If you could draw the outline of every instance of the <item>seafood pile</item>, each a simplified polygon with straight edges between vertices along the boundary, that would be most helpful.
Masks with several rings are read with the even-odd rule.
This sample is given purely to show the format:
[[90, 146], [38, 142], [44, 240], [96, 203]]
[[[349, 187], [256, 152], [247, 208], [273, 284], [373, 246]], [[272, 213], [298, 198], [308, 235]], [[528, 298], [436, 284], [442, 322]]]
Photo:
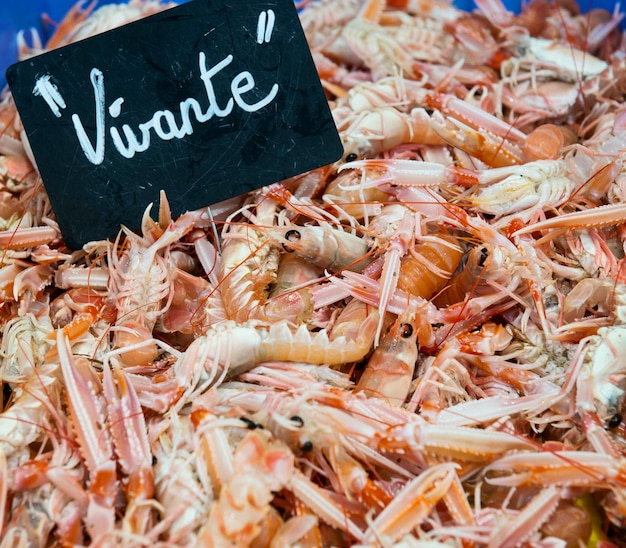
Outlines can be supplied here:
[[[116, 241], [93, 241], [76, 251], [65, 247], [8, 90], [0, 106], [0, 295], [2, 411], [0, 415], [0, 546], [330, 546], [623, 547], [626, 536], [626, 360], [626, 170], [626, 46], [618, 14], [595, 9], [582, 16], [574, 3], [532, 0], [515, 16], [497, 0], [478, 0], [476, 12], [464, 13], [444, 0], [321, 0], [301, 5], [301, 21], [346, 152], [340, 161], [231, 201], [173, 218], [163, 195], [158, 212], [147, 209], [138, 234], [122, 227]], [[45, 47], [33, 37], [20, 45], [22, 59], [168, 7], [153, 0], [132, 0], [131, 4], [71, 10]]]

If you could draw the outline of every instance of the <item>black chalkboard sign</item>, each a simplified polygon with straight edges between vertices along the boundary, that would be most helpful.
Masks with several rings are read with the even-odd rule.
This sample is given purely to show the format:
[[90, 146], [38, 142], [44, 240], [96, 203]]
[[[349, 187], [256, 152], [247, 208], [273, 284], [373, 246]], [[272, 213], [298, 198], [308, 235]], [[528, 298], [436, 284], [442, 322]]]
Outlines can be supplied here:
[[16, 64], [7, 69], [7, 78], [67, 246], [77, 248], [89, 241], [115, 236], [121, 223], [137, 230], [146, 205], [157, 202], [160, 189], [166, 192], [174, 215], [209, 205], [337, 160], [342, 155], [342, 148], [292, 0], [195, 0], [155, 15]]

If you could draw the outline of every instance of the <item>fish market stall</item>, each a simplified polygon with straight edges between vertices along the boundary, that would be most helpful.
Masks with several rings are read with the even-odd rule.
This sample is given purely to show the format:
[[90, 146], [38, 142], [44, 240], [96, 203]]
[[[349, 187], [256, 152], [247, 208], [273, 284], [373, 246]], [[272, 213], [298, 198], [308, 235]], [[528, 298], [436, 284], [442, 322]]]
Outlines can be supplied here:
[[[206, 94], [203, 103], [166, 78], [144, 96], [150, 107], [135, 126], [121, 122], [141, 108], [120, 91], [107, 68], [87, 66], [84, 84], [63, 86], [63, 72], [40, 71], [36, 55], [62, 48], [49, 66], [77, 57], [81, 40], [160, 12], [165, 26], [170, 5], [154, 0], [131, 0], [130, 4], [76, 6], [39, 42], [33, 34], [16, 48], [0, 105], [0, 302], [2, 410], [0, 417], [0, 546], [378, 546], [527, 547], [626, 546], [626, 170], [626, 43], [620, 6], [534, 0], [522, 6], [482, 0], [468, 6], [440, 0], [302, 0], [291, 21], [269, 3], [239, 35], [226, 9], [201, 40], [211, 40], [225, 28], [257, 58], [236, 75], [239, 51], [200, 52], [194, 81]], [[105, 182], [122, 200], [104, 217], [140, 210], [136, 225], [111, 217], [116, 233], [89, 239], [71, 223], [98, 214], [96, 208], [62, 210], [64, 197], [122, 158], [149, 158], [162, 145], [174, 148], [149, 175], [120, 170]], [[286, 101], [291, 80], [261, 80], [259, 66], [277, 75], [290, 64], [278, 48], [286, 27], [299, 19], [308, 47], [299, 51], [315, 69], [296, 94], [312, 91], [304, 102]], [[179, 172], [215, 189], [193, 209], [164, 182]], [[188, 147], [204, 164], [179, 154], [187, 142], [215, 123], [230, 146], [213, 146], [209, 172], [200, 144]], [[60, 158], [52, 122], [69, 126], [77, 155]], [[283, 121], [297, 132], [298, 159], [278, 152]], [[144, 54], [127, 62], [139, 81], [161, 61]], [[242, 187], [240, 169], [282, 175]], [[157, 197], [140, 203], [117, 183], [145, 187]], [[72, 86], [89, 96], [89, 118], [72, 105]], [[50, 116], [51, 123], [23, 107], [26, 96]], [[88, 167], [80, 181], [71, 169], [81, 159]], [[320, 159], [313, 170], [303, 161]]]

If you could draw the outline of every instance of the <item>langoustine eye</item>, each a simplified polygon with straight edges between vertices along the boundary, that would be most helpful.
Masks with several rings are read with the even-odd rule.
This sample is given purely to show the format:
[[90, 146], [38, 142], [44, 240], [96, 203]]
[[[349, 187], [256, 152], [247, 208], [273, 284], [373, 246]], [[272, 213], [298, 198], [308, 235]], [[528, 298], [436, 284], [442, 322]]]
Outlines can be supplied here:
[[620, 413], [616, 413], [610, 417], [607, 421], [607, 427], [611, 429], [615, 429], [616, 428], [620, 425], [622, 421], [622, 417]]

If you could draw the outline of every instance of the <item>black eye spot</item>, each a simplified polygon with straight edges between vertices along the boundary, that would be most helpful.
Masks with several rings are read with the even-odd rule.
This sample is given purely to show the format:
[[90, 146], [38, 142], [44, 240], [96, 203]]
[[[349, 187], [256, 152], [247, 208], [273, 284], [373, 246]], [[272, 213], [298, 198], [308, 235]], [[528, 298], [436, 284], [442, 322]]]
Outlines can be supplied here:
[[304, 426], [304, 420], [299, 416], [295, 415], [290, 418], [291, 421], [297, 423], [300, 428]]
[[347, 162], [352, 162], [356, 160], [357, 160], [358, 156], [356, 153], [353, 152], [346, 155], [345, 160]]
[[412, 325], [407, 323], [403, 323], [405, 324], [401, 324], [399, 333], [402, 338], [408, 338], [412, 336], [414, 330]]
[[156, 456], [153, 456], [152, 459], [152, 465], [155, 466], [158, 462], [158, 460]]
[[[288, 230], [285, 235], [285, 239], [289, 242], [298, 242], [301, 238], [301, 233], [296, 230]], [[283, 244], [283, 248], [286, 252], [290, 253], [294, 251], [294, 250], [289, 248], [284, 242]]]
[[6, 406], [7, 405], [11, 398], [13, 391], [9, 384], [5, 382], [2, 386], [2, 392], [3, 402]]
[[480, 249], [481, 255], [478, 264], [481, 267], [483, 267], [488, 257], [488, 250], [484, 247]]
[[621, 423], [622, 422], [622, 418], [621, 414], [617, 413], [608, 419], [607, 424], [608, 428], [609, 428], [613, 429], [618, 427]]
[[240, 420], [245, 423], [246, 427], [251, 430], [262, 427], [259, 424], [250, 419], [246, 417], [240, 417]]
[[302, 444], [301, 449], [304, 452], [308, 452], [312, 450], [313, 449], [313, 445], [311, 441], [306, 441], [306, 442]]
[[295, 230], [289, 230], [285, 235], [285, 239], [289, 241], [290, 242], [297, 242], [301, 239], [301, 235], [299, 231]]

